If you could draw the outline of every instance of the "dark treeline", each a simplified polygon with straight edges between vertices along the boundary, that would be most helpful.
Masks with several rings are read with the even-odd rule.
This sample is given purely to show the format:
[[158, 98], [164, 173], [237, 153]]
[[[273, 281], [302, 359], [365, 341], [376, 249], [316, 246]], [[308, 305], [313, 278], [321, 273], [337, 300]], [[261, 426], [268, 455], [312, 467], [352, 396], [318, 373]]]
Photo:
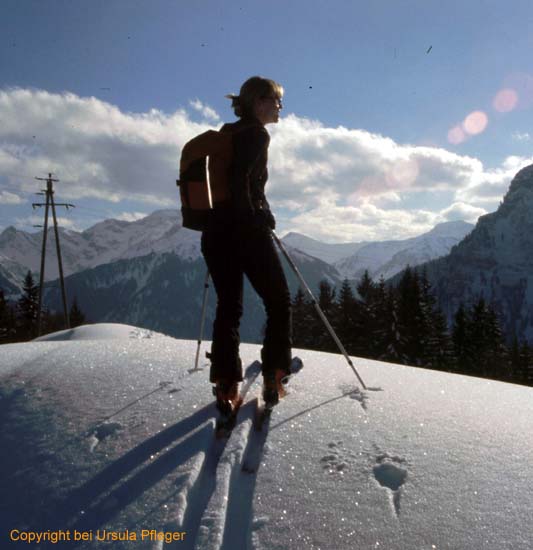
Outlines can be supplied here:
[[[18, 301], [14, 303], [7, 302], [2, 288], [0, 291], [0, 344], [28, 341], [37, 337], [38, 327], [38, 310], [39, 288], [35, 283], [32, 275], [29, 270], [23, 282], [23, 291]], [[65, 329], [65, 321], [62, 313], [53, 313], [45, 309], [42, 313], [41, 330], [42, 335]], [[75, 298], [69, 313], [71, 328], [85, 323], [85, 317], [79, 308]]]
[[[461, 305], [455, 315], [450, 328], [433, 295], [426, 274], [407, 267], [397, 286], [387, 285], [383, 279], [375, 283], [366, 272], [357, 286], [358, 298], [354, 293], [348, 281], [344, 281], [340, 289], [336, 289], [325, 280], [320, 283], [318, 302], [349, 354], [379, 360], [495, 379], [533, 386], [533, 348], [525, 342], [506, 343], [496, 313], [482, 298], [472, 305]], [[300, 288], [293, 299], [293, 347], [332, 352], [338, 352], [336, 345], [321, 321], [311, 301], [307, 297]]]

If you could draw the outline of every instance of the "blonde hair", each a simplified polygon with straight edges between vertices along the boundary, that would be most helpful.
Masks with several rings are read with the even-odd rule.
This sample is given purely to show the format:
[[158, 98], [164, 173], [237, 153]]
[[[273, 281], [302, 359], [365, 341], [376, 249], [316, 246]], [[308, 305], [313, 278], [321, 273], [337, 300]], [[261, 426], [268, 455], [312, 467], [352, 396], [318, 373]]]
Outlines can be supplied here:
[[226, 97], [232, 100], [232, 107], [236, 116], [241, 117], [252, 116], [256, 99], [273, 96], [280, 99], [282, 98], [284, 91], [282, 86], [273, 80], [257, 76], [248, 79], [241, 87], [239, 95], [229, 94]]

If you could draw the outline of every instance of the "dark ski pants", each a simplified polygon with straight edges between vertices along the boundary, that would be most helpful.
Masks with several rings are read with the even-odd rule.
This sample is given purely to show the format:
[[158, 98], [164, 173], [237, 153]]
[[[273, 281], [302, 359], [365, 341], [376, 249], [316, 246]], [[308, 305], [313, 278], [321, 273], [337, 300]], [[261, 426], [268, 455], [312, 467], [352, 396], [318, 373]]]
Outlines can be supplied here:
[[291, 297], [283, 270], [270, 231], [256, 228], [226, 228], [222, 231], [210, 230], [202, 233], [202, 251], [217, 293], [217, 308], [213, 329], [210, 380], [213, 384], [219, 380], [242, 381], [242, 366], [239, 355], [240, 338], [239, 333], [240, 320], [243, 312], [243, 284], [245, 275], [263, 302], [267, 318], [262, 353], [263, 374], [267, 374], [278, 368], [290, 373], [291, 351]]

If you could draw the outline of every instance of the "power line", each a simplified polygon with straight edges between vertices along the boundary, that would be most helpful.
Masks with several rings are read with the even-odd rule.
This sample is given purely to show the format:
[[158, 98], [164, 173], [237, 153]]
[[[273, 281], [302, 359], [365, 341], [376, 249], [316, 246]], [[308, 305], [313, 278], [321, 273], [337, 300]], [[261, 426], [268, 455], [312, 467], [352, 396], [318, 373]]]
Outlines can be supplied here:
[[42, 306], [46, 250], [46, 245], [48, 226], [49, 209], [51, 208], [52, 212], [56, 245], [62, 296], [65, 322], [65, 328], [70, 328], [70, 324], [64, 280], [60, 245], [58, 227], [55, 206], [62, 206], [67, 209], [76, 207], [72, 204], [68, 203], [55, 203], [54, 198], [53, 182], [57, 182], [60, 180], [52, 178], [52, 174], [50, 172], [47, 178], [42, 178], [36, 177], [35, 180], [46, 181], [47, 185], [46, 189], [37, 194], [46, 196], [46, 203], [33, 203], [31, 207], [35, 208], [45, 206], [45, 213], [42, 248], [39, 293], [38, 316], [38, 336], [42, 335], [41, 334]]

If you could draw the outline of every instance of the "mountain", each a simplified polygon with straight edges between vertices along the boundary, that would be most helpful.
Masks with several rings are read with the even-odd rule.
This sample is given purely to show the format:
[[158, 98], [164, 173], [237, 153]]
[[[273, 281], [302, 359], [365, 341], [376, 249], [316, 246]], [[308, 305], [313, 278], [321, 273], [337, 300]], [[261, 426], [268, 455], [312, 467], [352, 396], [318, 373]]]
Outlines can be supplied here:
[[332, 265], [341, 260], [354, 254], [367, 243], [325, 243], [295, 232], [291, 232], [283, 237], [283, 242], [291, 247], [302, 251], [311, 256], [318, 258]]
[[436, 292], [438, 300], [450, 321], [461, 303], [470, 304], [483, 297], [486, 302], [492, 303], [499, 316], [507, 337], [527, 338], [530, 343], [533, 339], [533, 164], [516, 173], [502, 203], [496, 212], [481, 217], [472, 232], [445, 257], [426, 264], [428, 277]]
[[97, 325], [50, 335], [38, 342], [3, 345], [0, 360], [0, 436], [1, 536], [4, 547], [73, 548], [76, 543], [11, 540], [30, 535], [86, 534], [88, 540], [78, 545], [87, 550], [106, 548], [100, 536], [128, 537], [108, 545], [115, 550], [167, 548], [160, 536], [170, 541], [168, 548], [219, 550], [386, 549], [531, 550], [533, 440], [530, 436], [533, 411], [533, 389], [505, 383], [354, 358], [354, 362], [369, 389], [358, 387], [352, 371], [340, 355], [296, 350], [305, 366], [289, 383], [289, 395], [282, 400], [260, 432], [253, 425], [261, 379], [255, 362], [260, 356], [259, 346], [242, 345], [242, 357], [250, 387], [229, 439], [214, 439], [215, 411], [206, 369], [193, 371], [196, 341], [177, 340], [131, 326]]
[[[161, 210], [139, 220], [130, 222], [111, 219], [101, 222], [82, 232], [59, 229], [64, 275], [68, 275], [120, 260], [141, 257], [151, 254], [175, 253], [183, 259], [195, 260], [201, 257], [200, 248], [200, 234], [181, 227], [181, 214], [176, 210]], [[383, 273], [386, 277], [404, 268], [407, 263], [414, 265], [444, 254], [468, 232], [472, 226], [464, 222], [452, 222], [438, 225], [431, 231], [417, 238], [400, 241], [328, 244], [291, 231], [283, 239], [283, 243], [308, 255], [335, 267], [340, 272], [335, 276], [358, 279], [366, 268], [376, 279]], [[20, 273], [26, 273], [28, 269], [38, 275], [40, 267], [43, 232], [29, 233], [9, 227], [0, 234], [0, 265], [3, 269], [2, 275], [13, 284], [20, 286]], [[48, 231], [45, 280], [49, 281], [59, 278], [54, 231]]]
[[[161, 210], [134, 222], [130, 222], [111, 219], [101, 222], [82, 232], [59, 229], [64, 274], [68, 275], [101, 265], [119, 260], [145, 256], [151, 253], [160, 253], [173, 252], [184, 258], [196, 259], [200, 257], [199, 233], [181, 227], [181, 214], [175, 210]], [[39, 272], [40, 268], [43, 232], [29, 233], [8, 226], [0, 235], [0, 264], [5, 267], [3, 256], [26, 271]], [[48, 231], [45, 273], [45, 280], [53, 280], [59, 277], [54, 231]]]
[[[205, 275], [205, 265], [200, 252], [200, 233], [183, 228], [179, 211], [163, 209], [135, 222], [106, 220], [82, 232], [59, 230], [67, 293], [70, 303], [75, 298], [88, 319], [94, 322], [124, 322], [163, 332], [169, 335], [192, 338], [197, 336]], [[415, 239], [385, 243], [360, 243], [326, 244], [292, 232], [282, 240], [312, 290], [317, 291], [320, 281], [325, 279], [335, 286], [340, 284], [344, 275], [352, 280], [359, 277], [370, 264], [372, 276], [380, 269], [387, 273], [397, 272], [409, 263], [413, 265], [446, 252], [470, 226], [460, 222], [453, 224], [443, 224], [427, 234]], [[0, 284], [10, 299], [18, 295], [27, 269], [34, 271], [38, 280], [42, 233], [29, 234], [9, 227], [0, 236]], [[247, 283], [245, 289], [245, 313], [242, 323], [242, 340], [257, 342], [264, 324], [263, 307]], [[56, 311], [62, 310], [58, 280], [50, 277], [58, 272], [52, 231], [49, 236], [46, 269], [45, 306]], [[211, 299], [208, 303], [206, 333], [209, 337], [215, 307], [214, 294], [211, 290]], [[289, 285], [294, 295], [300, 284], [290, 267], [285, 265]]]
[[21, 291], [23, 282], [28, 270], [21, 265], [8, 258], [4, 257], [0, 255], [0, 287], [4, 292], [6, 298], [11, 299], [18, 297]]
[[415, 266], [445, 255], [472, 230], [473, 225], [463, 221], [455, 221], [438, 224], [430, 231], [417, 237], [403, 240], [367, 243], [360, 247], [353, 255], [335, 261], [334, 265], [342, 276], [351, 279], [359, 279], [367, 269], [371, 277], [376, 280], [382, 276], [386, 279], [390, 278], [404, 269], [407, 265]]
[[[79, 272], [67, 277], [65, 281], [69, 302], [75, 298], [88, 319], [94, 322], [121, 322], [140, 326], [174, 336], [195, 339], [198, 335], [206, 269], [203, 259], [183, 256], [175, 252], [166, 252], [116, 261]], [[333, 285], [339, 285], [341, 281], [335, 269], [328, 264], [299, 251], [287, 247], [289, 253], [305, 279], [312, 289], [316, 289], [323, 278]], [[245, 309], [241, 325], [241, 336], [244, 341], [257, 342], [261, 340], [261, 333], [265, 320], [263, 307], [258, 297], [245, 279], [244, 296]], [[52, 310], [61, 311], [61, 295], [58, 281], [46, 283], [44, 304]], [[206, 315], [206, 337], [210, 337], [215, 310], [215, 294], [211, 284]], [[300, 283], [286, 262], [282, 258], [290, 289], [294, 295]]]

